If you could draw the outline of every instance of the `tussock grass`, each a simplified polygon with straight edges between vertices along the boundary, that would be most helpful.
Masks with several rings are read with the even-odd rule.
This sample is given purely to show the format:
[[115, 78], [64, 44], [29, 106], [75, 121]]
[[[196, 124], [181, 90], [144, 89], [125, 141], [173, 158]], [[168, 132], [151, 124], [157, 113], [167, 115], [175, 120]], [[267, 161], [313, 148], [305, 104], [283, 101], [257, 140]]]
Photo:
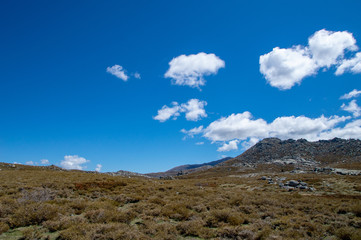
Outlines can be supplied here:
[[290, 192], [281, 190], [277, 185], [268, 184], [256, 177], [232, 177], [216, 175], [168, 180], [160, 180], [140, 178], [128, 178], [76, 171], [53, 171], [45, 169], [26, 168], [22, 169], [5, 169], [0, 172], [0, 235], [0, 240], [14, 231], [25, 239], [46, 239], [53, 235], [58, 239], [319, 239], [327, 237], [331, 239], [361, 239], [361, 195], [360, 191], [361, 179], [357, 176], [318, 175], [314, 174], [294, 175], [282, 174], [289, 179], [302, 179], [317, 189], [313, 192], [299, 191]]

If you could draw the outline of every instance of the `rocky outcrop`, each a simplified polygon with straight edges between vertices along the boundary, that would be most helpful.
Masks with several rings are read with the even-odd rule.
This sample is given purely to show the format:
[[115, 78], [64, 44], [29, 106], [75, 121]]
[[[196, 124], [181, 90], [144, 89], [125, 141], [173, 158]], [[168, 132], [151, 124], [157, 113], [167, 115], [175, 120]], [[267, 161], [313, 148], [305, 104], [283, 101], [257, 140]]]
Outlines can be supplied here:
[[302, 190], [315, 191], [315, 189], [314, 187], [310, 187], [307, 183], [301, 180], [291, 180], [284, 182], [287, 179], [284, 177], [277, 177], [274, 179], [271, 177], [264, 176], [260, 178], [262, 179], [260, 180], [267, 180], [268, 182], [268, 184], [276, 184], [281, 188], [288, 191], [298, 190]]
[[105, 174], [111, 175], [114, 176], [132, 177], [144, 177], [149, 178], [149, 176], [147, 176], [147, 175], [134, 172], [127, 171], [121, 170], [120, 170], [116, 172], [106, 172]]
[[223, 163], [226, 166], [238, 166], [248, 164], [248, 165], [265, 164], [270, 164], [289, 165], [289, 164], [313, 167], [322, 164], [326, 164], [340, 162], [344, 162], [361, 161], [361, 140], [348, 139], [348, 140], [337, 138], [330, 140], [322, 140], [315, 142], [310, 142], [304, 139], [294, 140], [291, 139], [283, 141], [277, 138], [268, 138], [259, 142], [247, 151], [231, 160]]

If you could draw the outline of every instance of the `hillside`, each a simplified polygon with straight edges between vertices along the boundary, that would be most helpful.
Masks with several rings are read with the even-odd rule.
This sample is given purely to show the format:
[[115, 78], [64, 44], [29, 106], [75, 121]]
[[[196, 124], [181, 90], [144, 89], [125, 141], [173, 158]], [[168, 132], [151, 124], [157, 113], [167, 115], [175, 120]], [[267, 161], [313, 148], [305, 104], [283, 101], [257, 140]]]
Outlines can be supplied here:
[[[41, 167], [16, 164], [0, 163], [0, 239], [40, 239], [44, 240], [103, 239], [250, 239], [361, 239], [361, 184], [360, 171], [356, 174], [335, 174], [323, 172], [290, 171], [303, 166], [320, 166], [324, 164], [345, 164], [350, 167], [358, 167], [360, 162], [360, 141], [335, 139], [328, 141], [313, 142], [272, 139], [265, 139], [234, 159], [223, 159], [203, 164], [178, 166], [168, 172], [189, 171], [189, 173], [176, 178], [156, 179], [125, 171], [113, 173], [101, 173], [89, 171], [67, 170], [54, 166]], [[282, 168], [288, 170], [274, 172]]]
[[291, 172], [289, 173], [305, 172], [314, 173], [319, 168], [324, 169], [328, 172], [337, 172], [343, 174], [357, 174], [361, 168], [361, 140], [335, 138], [331, 140], [323, 140], [311, 142], [304, 139], [294, 140], [281, 140], [277, 138], [266, 138], [256, 144], [245, 152], [234, 158], [219, 164], [215, 167], [201, 172], [195, 173], [187, 177], [197, 177], [224, 176], [255, 173], [253, 174], [261, 174], [269, 172]]
[[209, 169], [214, 167], [228, 160], [232, 159], [231, 157], [227, 157], [219, 160], [204, 163], [200, 164], [191, 164], [178, 166], [164, 172], [150, 173], [145, 175], [152, 177], [168, 177], [187, 174]]
[[269, 163], [281, 163], [310, 164], [323, 165], [328, 164], [341, 163], [346, 161], [351, 162], [356, 162], [361, 161], [361, 140], [356, 140], [352, 139], [348, 140], [337, 138], [330, 140], [322, 140], [314, 142], [310, 142], [304, 139], [294, 140], [291, 139], [283, 141], [277, 138], [268, 138], [261, 141], [240, 155], [231, 160], [224, 163], [225, 166], [232, 166], [249, 165]]

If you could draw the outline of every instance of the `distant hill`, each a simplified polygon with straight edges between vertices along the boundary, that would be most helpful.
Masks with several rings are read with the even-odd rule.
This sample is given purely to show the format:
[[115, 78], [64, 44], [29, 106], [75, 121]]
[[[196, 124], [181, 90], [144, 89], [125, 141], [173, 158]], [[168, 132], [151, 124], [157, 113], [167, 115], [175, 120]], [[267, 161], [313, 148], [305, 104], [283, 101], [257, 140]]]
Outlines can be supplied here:
[[250, 165], [264, 163], [303, 163], [328, 164], [346, 161], [361, 161], [361, 140], [348, 139], [348, 140], [337, 138], [330, 140], [322, 140], [314, 142], [310, 142], [304, 139], [294, 140], [291, 139], [283, 141], [277, 138], [266, 138], [255, 145], [240, 155], [224, 163], [224, 165], [229, 166]]
[[304, 172], [310, 172], [319, 167], [326, 167], [352, 169], [356, 169], [361, 170], [361, 140], [336, 138], [329, 140], [323, 140], [312, 142], [303, 139], [295, 140], [291, 139], [287, 140], [281, 140], [277, 138], [266, 138], [259, 142], [249, 149], [240, 155], [236, 157], [218, 164], [218, 165], [205, 171], [200, 171], [187, 176], [190, 177], [207, 177], [228, 176], [232, 175], [237, 176], [241, 174], [259, 174], [267, 172], [281, 172], [286, 171], [291, 173]]
[[150, 173], [145, 175], [147, 175], [153, 177], [165, 177], [181, 175], [195, 172], [212, 168], [228, 160], [232, 159], [231, 157], [227, 157], [219, 160], [209, 162], [200, 164], [191, 164], [178, 166], [164, 172]]
[[191, 164], [178, 166], [171, 169], [165, 172], [171, 172], [178, 171], [176, 172], [183, 171], [198, 168], [205, 166], [214, 166], [225, 161], [232, 159], [231, 157], [227, 157], [219, 160], [209, 162], [201, 164]]

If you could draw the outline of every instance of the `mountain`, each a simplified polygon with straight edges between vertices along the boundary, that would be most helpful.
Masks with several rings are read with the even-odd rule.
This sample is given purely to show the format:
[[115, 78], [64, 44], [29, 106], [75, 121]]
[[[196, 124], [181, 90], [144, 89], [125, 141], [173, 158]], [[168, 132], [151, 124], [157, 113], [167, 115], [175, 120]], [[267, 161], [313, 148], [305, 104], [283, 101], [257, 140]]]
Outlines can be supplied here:
[[178, 166], [168, 170], [164, 172], [150, 173], [145, 175], [147, 175], [153, 177], [168, 177], [180, 175], [197, 172], [200, 171], [209, 169], [214, 167], [228, 160], [232, 159], [231, 157], [227, 157], [219, 160], [209, 162], [200, 164], [191, 164]]
[[240, 155], [227, 161], [222, 162], [213, 168], [193, 174], [189, 177], [214, 176], [223, 176], [255, 173], [270, 172], [279, 172], [286, 171], [291, 173], [298, 172], [313, 172], [314, 169], [326, 167], [335, 171], [341, 170], [338, 168], [361, 170], [361, 140], [335, 138], [331, 140], [323, 140], [312, 142], [303, 139], [295, 140], [291, 139], [287, 140], [281, 140], [277, 138], [266, 138], [259, 142], [249, 149]]
[[350, 140], [336, 138], [329, 140], [322, 140], [314, 142], [310, 142], [304, 139], [294, 140], [291, 139], [283, 141], [277, 138], [266, 138], [255, 145], [240, 155], [231, 160], [224, 163], [224, 165], [233, 166], [247, 164], [249, 165], [263, 163], [288, 163], [286, 162], [317, 164], [327, 164], [336, 163], [344, 161], [361, 161], [361, 140], [348, 139]]
[[194, 169], [206, 166], [214, 166], [228, 160], [232, 159], [231, 157], [227, 157], [219, 160], [214, 161], [201, 164], [191, 164], [178, 166], [171, 169], [165, 172], [177, 172], [184, 171], [192, 169]]

